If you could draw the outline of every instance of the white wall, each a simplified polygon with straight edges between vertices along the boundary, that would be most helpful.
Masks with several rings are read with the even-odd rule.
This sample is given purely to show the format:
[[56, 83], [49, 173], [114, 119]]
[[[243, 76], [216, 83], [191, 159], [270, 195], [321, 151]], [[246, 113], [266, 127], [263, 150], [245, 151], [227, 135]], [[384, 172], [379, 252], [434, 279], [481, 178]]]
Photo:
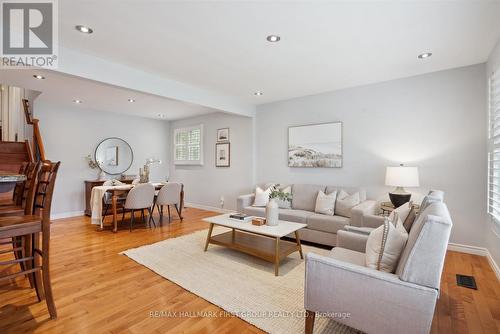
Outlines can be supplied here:
[[93, 155], [97, 144], [102, 140], [108, 137], [120, 137], [129, 143], [134, 153], [134, 162], [126, 174], [138, 174], [139, 169], [148, 157], [156, 157], [163, 160], [163, 165], [152, 165], [151, 170], [151, 180], [156, 181], [163, 181], [168, 174], [169, 130], [168, 122], [163, 121], [85, 109], [84, 105], [71, 108], [63, 108], [45, 103], [42, 95], [35, 101], [34, 108], [36, 115], [40, 120], [41, 131], [46, 151], [47, 158], [61, 161], [60, 171], [56, 183], [53, 206], [53, 215], [62, 216], [69, 214], [75, 214], [84, 210], [84, 180], [95, 180], [98, 172], [89, 168], [85, 159], [88, 154]]
[[[487, 222], [488, 226], [485, 230], [486, 247], [489, 251], [497, 264], [500, 265], [500, 227], [492, 222], [489, 218]], [[487, 70], [486, 72], [488, 80], [491, 73], [495, 71], [500, 69], [500, 39], [492, 52], [487, 63]]]
[[[204, 206], [220, 208], [220, 197], [224, 195], [225, 209], [236, 209], [236, 196], [249, 191], [253, 182], [253, 122], [252, 118], [221, 113], [215, 113], [197, 117], [170, 122], [170, 133], [174, 134], [174, 129], [201, 124], [204, 124], [204, 166], [183, 166], [175, 165], [171, 161], [170, 172], [170, 180], [184, 183], [186, 202]], [[231, 152], [230, 167], [215, 167], [215, 148], [217, 129], [230, 127], [230, 145]], [[169, 153], [173, 155], [173, 147]], [[169, 139], [173, 143], [173, 138]]]
[[[452, 242], [483, 246], [486, 215], [486, 172], [487, 136], [485, 107], [486, 103], [485, 66], [482, 64], [381, 83], [258, 106], [256, 117], [256, 130], [257, 182], [308, 183], [366, 187], [370, 198], [378, 199], [384, 197], [391, 188], [384, 186], [385, 167], [401, 163], [419, 167], [421, 187], [409, 191], [422, 194], [430, 188], [442, 189], [447, 193], [445, 198], [453, 218]], [[287, 168], [287, 126], [321, 123], [342, 120], [344, 133], [343, 142], [343, 169]]]

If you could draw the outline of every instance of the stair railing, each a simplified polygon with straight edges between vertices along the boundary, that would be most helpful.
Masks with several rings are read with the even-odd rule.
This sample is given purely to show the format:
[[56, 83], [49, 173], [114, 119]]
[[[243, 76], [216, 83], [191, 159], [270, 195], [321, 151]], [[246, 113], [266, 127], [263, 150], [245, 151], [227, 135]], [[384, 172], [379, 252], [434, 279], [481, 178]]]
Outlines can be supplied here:
[[25, 115], [27, 124], [32, 125], [33, 127], [33, 145], [32, 143], [33, 148], [32, 152], [33, 152], [36, 161], [42, 161], [46, 160], [45, 156], [45, 152], [43, 143], [39, 126], [39, 120], [33, 118], [33, 115], [31, 111], [29, 102], [27, 99], [23, 99], [22, 101]]

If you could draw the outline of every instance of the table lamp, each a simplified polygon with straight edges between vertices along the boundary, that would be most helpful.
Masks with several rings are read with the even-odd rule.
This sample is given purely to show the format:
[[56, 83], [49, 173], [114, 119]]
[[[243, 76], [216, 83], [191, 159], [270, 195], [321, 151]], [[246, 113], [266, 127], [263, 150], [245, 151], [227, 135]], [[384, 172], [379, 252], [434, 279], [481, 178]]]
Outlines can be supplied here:
[[411, 195], [412, 194], [405, 191], [404, 187], [419, 187], [419, 182], [418, 167], [407, 167], [402, 164], [397, 167], [387, 167], [386, 174], [385, 185], [397, 187], [391, 192], [389, 192], [389, 196], [392, 203], [396, 208], [410, 201]]

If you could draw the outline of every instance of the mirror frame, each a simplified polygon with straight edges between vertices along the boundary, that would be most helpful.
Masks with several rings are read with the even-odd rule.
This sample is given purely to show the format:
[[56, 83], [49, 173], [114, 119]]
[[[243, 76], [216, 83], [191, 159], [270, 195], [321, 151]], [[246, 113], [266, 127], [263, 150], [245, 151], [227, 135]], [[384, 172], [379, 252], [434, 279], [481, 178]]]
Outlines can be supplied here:
[[97, 151], [101, 144], [106, 141], [110, 139], [115, 139], [120, 140], [124, 143], [130, 148], [131, 154], [131, 159], [130, 163], [127, 168], [123, 171], [119, 173], [110, 173], [103, 170], [99, 164], [97, 164], [100, 170], [109, 175], [120, 175], [124, 173], [130, 169], [133, 163], [134, 159], [134, 154], [132, 149], [129, 143], [123, 139], [118, 137], [108, 137], [99, 142], [96, 147], [94, 153], [94, 159], [97, 163]]

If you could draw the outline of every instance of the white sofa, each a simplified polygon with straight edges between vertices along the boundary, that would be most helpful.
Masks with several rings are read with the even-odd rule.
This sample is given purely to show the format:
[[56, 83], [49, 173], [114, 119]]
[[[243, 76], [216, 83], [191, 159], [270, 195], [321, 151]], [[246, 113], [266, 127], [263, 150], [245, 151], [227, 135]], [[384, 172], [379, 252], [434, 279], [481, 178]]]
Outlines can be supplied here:
[[[304, 184], [292, 184], [292, 198], [291, 209], [280, 209], [279, 219], [289, 221], [308, 224], [307, 228], [299, 230], [301, 240], [312, 242], [319, 244], [331, 246], [336, 246], [337, 231], [342, 230], [347, 225], [362, 227], [363, 216], [375, 214], [378, 208], [378, 202], [366, 199], [366, 192], [363, 188]], [[338, 215], [331, 216], [317, 213], [314, 213], [317, 194], [320, 190], [328, 194], [339, 189], [344, 189], [347, 193], [351, 194], [359, 191], [361, 203], [351, 210], [351, 217], [346, 217]], [[254, 216], [265, 217], [265, 207], [256, 207], [252, 206], [254, 201], [254, 194], [248, 194], [237, 197], [237, 211]], [[262, 187], [266, 189], [269, 184]]]
[[306, 333], [312, 333], [314, 322], [314, 316], [318, 311], [324, 314], [347, 313], [349, 317], [335, 318], [335, 320], [364, 332], [378, 334], [395, 334], [399, 333], [412, 334], [422, 334], [429, 333], [431, 326], [436, 302], [439, 295], [440, 280], [452, 224], [451, 218], [445, 203], [437, 201], [431, 204], [419, 214], [410, 231], [407, 243], [399, 260], [395, 273], [387, 273], [365, 267], [365, 249], [367, 234], [339, 231], [338, 244], [327, 257], [308, 252], [306, 259], [305, 297], [304, 304], [306, 311]]

